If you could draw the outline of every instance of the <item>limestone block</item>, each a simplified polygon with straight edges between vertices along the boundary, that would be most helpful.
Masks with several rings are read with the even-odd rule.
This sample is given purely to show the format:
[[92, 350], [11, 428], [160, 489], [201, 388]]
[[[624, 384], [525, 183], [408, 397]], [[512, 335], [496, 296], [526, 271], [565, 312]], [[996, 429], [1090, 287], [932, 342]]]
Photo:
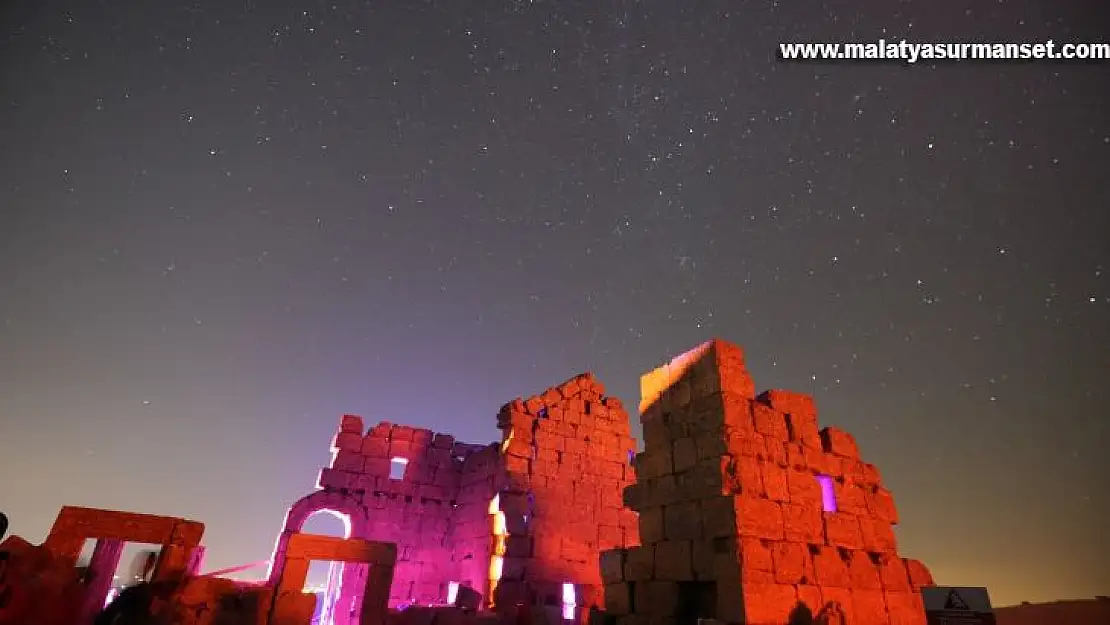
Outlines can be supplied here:
[[754, 428], [756, 432], [776, 441], [785, 442], [789, 441], [789, 434], [785, 415], [762, 403], [753, 403], [752, 407]]
[[895, 552], [897, 548], [896, 537], [890, 523], [877, 519], [861, 516], [859, 520], [864, 549], [871, 552]]
[[911, 586], [915, 591], [919, 591], [922, 586], [929, 586], [936, 585], [929, 569], [921, 562], [914, 559], [905, 559], [904, 562], [908, 575]]
[[698, 539], [702, 537], [702, 514], [700, 504], [696, 501], [687, 501], [673, 504], [664, 508], [664, 533], [669, 540], [687, 540]]
[[690, 581], [694, 580], [692, 565], [692, 545], [690, 540], [668, 540], [654, 544], [655, 563], [654, 568], [654, 576], [656, 580], [679, 581]]
[[737, 519], [737, 530], [740, 535], [770, 540], [784, 540], [784, 519], [782, 505], [768, 500], [740, 495], [733, 498], [735, 511]]
[[614, 616], [622, 616], [633, 613], [634, 608], [634, 583], [626, 582], [624, 583], [615, 583], [607, 584], [604, 588], [604, 606], [607, 613]]
[[816, 616], [824, 604], [823, 600], [822, 589], [818, 586], [807, 584], [800, 584], [797, 586], [798, 602], [802, 604], [809, 610], [812, 615]]
[[927, 621], [921, 596], [918, 592], [888, 592], [884, 594], [891, 625], [926, 625]]
[[851, 592], [853, 608], [853, 625], [890, 625], [890, 618], [886, 606], [885, 597], [882, 591], [853, 589]]
[[819, 510], [822, 509], [822, 491], [820, 483], [812, 472], [789, 469], [787, 473], [787, 481], [791, 503], [812, 506]]
[[825, 512], [823, 517], [827, 545], [852, 549], [862, 549], [864, 545], [859, 517], [843, 512]]
[[783, 503], [790, 502], [790, 492], [788, 487], [787, 474], [786, 469], [770, 462], [762, 462], [760, 465], [762, 481], [765, 495], [770, 500]]
[[837, 548], [828, 546], [811, 546], [810, 549], [813, 560], [815, 576], [817, 584], [823, 587], [852, 588], [852, 579], [847, 565], [841, 556]]
[[898, 524], [899, 518], [892, 494], [887, 490], [881, 487], [865, 495], [868, 509], [876, 518], [887, 522], [891, 524]]
[[624, 562], [624, 580], [637, 582], [654, 579], [655, 563], [655, 551], [653, 545], [648, 544], [643, 546], [631, 547], [627, 549]]
[[852, 581], [852, 587], [867, 590], [882, 590], [883, 588], [878, 568], [870, 555], [864, 551], [853, 550], [850, 554], [848, 562], [849, 571]]
[[808, 547], [805, 543], [783, 542], [774, 542], [771, 548], [774, 566], [775, 579], [776, 583], [794, 585], [804, 583], [814, 583], [815, 580], [813, 566]]
[[365, 429], [361, 416], [349, 414], [341, 416], [340, 431], [347, 433], [354, 433], [361, 436]]
[[747, 623], [768, 623], [787, 623], [798, 601], [797, 591], [794, 585], [780, 584], [766, 584], [748, 583], [743, 584], [744, 608]]
[[855, 438], [849, 433], [837, 427], [830, 426], [821, 430], [820, 434], [824, 451], [840, 457], [856, 460], [860, 459], [859, 449]]
[[907, 592], [911, 590], [909, 578], [904, 561], [892, 553], [881, 553], [874, 558], [880, 577], [883, 589], [888, 592]]

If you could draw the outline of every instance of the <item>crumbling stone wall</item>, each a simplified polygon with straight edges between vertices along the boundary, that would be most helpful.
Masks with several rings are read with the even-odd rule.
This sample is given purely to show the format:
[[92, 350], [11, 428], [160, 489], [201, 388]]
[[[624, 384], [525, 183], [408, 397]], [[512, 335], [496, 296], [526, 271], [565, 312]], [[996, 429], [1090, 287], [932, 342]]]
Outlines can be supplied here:
[[[631, 438], [628, 416], [619, 400], [605, 395], [605, 387], [590, 374], [583, 374], [531, 398], [515, 400], [502, 408], [497, 421], [504, 434], [501, 448], [505, 478], [498, 495], [507, 533], [500, 550], [504, 558], [494, 603], [509, 606], [532, 599], [558, 605], [571, 598], [580, 612], [602, 603], [601, 582], [597, 564], [600, 551], [640, 543], [635, 513], [623, 506], [620, 493], [636, 479], [630, 462], [637, 443]], [[566, 596], [564, 584], [574, 584], [574, 596]]]
[[[346, 415], [333, 442], [334, 458], [329, 467], [322, 470], [317, 485], [324, 491], [349, 499], [366, 513], [369, 525], [361, 535], [351, 537], [398, 544], [398, 555], [390, 597], [391, 607], [414, 603], [426, 605], [445, 603], [450, 583], [462, 581], [464, 570], [460, 563], [468, 548], [478, 551], [469, 559], [488, 558], [489, 529], [488, 520], [480, 537], [456, 536], [460, 541], [448, 540], [449, 531], [460, 507], [465, 512], [472, 506], [488, 507], [492, 484], [485, 490], [474, 488], [475, 476], [481, 474], [480, 459], [496, 452], [495, 445], [479, 446], [456, 442], [452, 436], [422, 429], [382, 422], [364, 431], [361, 417]], [[484, 572], [476, 577], [480, 589]]]
[[772, 390], [757, 396], [739, 347], [713, 340], [641, 378], [645, 450], [635, 458], [639, 481], [624, 490], [625, 502], [639, 513], [641, 546], [607, 552], [600, 559], [608, 613], [618, 615], [622, 625], [714, 618], [722, 622], [767, 625], [800, 622], [845, 622], [854, 625], [924, 624], [924, 611], [917, 589], [933, 581], [922, 563], [898, 557], [892, 526], [899, 521], [891, 493], [884, 488], [877, 468], [863, 461], [852, 436], [835, 428], [819, 429], [814, 401], [806, 395]]
[[[503, 441], [482, 446], [456, 442], [450, 435], [383, 422], [364, 432], [361, 417], [345, 415], [333, 443], [334, 460], [322, 471], [317, 485], [330, 496], [343, 498], [346, 503], [308, 506], [313, 509], [356, 509], [367, 518], [366, 529], [351, 537], [397, 543], [399, 551], [389, 605], [444, 603], [454, 585], [475, 590], [491, 603], [509, 607], [530, 599], [565, 604], [564, 584], [574, 584], [573, 602], [581, 611], [602, 601], [597, 563], [599, 551], [639, 543], [635, 513], [623, 507], [620, 492], [636, 478], [630, 462], [637, 443], [630, 437], [629, 419], [618, 399], [605, 396], [605, 388], [589, 374], [584, 374], [527, 399], [519, 398], [503, 406], [497, 418]], [[401, 479], [395, 474], [397, 458], [406, 461]], [[291, 530], [287, 519], [286, 535], [299, 531], [300, 518]]]

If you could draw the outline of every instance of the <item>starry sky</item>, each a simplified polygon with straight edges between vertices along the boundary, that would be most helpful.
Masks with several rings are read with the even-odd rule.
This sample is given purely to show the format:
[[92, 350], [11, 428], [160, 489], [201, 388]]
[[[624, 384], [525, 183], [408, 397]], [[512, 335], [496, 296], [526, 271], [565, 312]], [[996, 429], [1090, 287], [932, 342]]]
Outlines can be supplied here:
[[632, 1], [506, 0], [317, 1], [193, 0], [189, 2], [14, 0], [0, 10], [0, 501], [16, 533], [40, 541], [61, 504], [76, 504], [185, 516], [206, 522], [210, 570], [267, 558], [287, 506], [311, 490], [341, 413], [424, 426], [480, 443], [497, 438], [494, 415], [501, 404], [590, 369], [630, 406], [637, 405], [639, 374], [713, 336], [742, 344], [759, 388], [787, 388], [815, 394], [823, 422], [851, 430], [898, 498], [902, 552], [929, 563], [941, 584], [989, 586], [997, 604], [1108, 594], [1108, 511], [1110, 256], [1110, 97], [1107, 63], [785, 63], [775, 57], [782, 41], [1100, 41], [1107, 20], [1088, 2]]

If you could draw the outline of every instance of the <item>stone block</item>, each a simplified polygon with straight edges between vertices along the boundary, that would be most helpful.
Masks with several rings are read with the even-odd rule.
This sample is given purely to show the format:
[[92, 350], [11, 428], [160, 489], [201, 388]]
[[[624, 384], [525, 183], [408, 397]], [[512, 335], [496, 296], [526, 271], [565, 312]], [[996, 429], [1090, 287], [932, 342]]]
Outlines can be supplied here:
[[702, 512], [698, 501], [683, 501], [664, 507], [664, 532], [668, 540], [690, 540], [702, 538]]
[[360, 452], [363, 437], [360, 433], [354, 432], [341, 431], [337, 433], [333, 442], [333, 448], [340, 451], [344, 451], [356, 454]]
[[809, 610], [810, 614], [816, 616], [823, 606], [823, 599], [821, 589], [819, 586], [804, 584], [797, 585], [798, 602], [803, 605]]
[[891, 625], [926, 625], [927, 621], [921, 596], [918, 592], [885, 592], [885, 600]]
[[757, 395], [757, 401], [782, 412], [794, 415], [817, 416], [816, 406], [812, 396], [802, 393], [779, 389], [769, 389]]
[[815, 583], [813, 567], [808, 547], [805, 543], [782, 542], [774, 542], [771, 548], [774, 564], [775, 582], [782, 584], [810, 584]]
[[651, 615], [674, 614], [679, 605], [679, 587], [677, 582], [669, 581], [649, 581], [637, 583], [635, 599], [637, 611]]
[[903, 560], [893, 553], [880, 553], [873, 556], [881, 580], [883, 589], [888, 592], [907, 592], [911, 590], [909, 576]]
[[905, 559], [904, 562], [912, 589], [918, 592], [921, 587], [935, 585], [934, 579], [926, 565], [915, 559]]
[[790, 494], [788, 486], [786, 469], [770, 462], [761, 462], [760, 466], [762, 477], [762, 483], [764, 487], [766, 497], [773, 501], [784, 503], [790, 501]]
[[649, 544], [641, 546], [627, 548], [624, 564], [624, 580], [636, 582], [650, 580], [654, 578], [655, 555], [654, 546]]
[[782, 505], [782, 510], [784, 529], [784, 539], [788, 541], [821, 544], [825, 543], [823, 518], [820, 509], [810, 506], [788, 503]]
[[[822, 587], [822, 594], [823, 604], [820, 611], [816, 613], [818, 623], [856, 625], [852, 590], [847, 588]], [[842, 617], [839, 621], [832, 617], [837, 613]]]
[[726, 440], [730, 454], [739, 456], [752, 457], [762, 459], [767, 458], [767, 451], [764, 436], [753, 431], [749, 432], [734, 432], [730, 433]]
[[882, 590], [883, 587], [878, 569], [870, 554], [864, 551], [852, 550], [849, 555], [848, 566], [853, 588], [868, 590]]
[[605, 597], [604, 606], [606, 613], [615, 616], [623, 616], [633, 613], [634, 609], [634, 583], [624, 582], [626, 583], [616, 583], [606, 584], [604, 588], [604, 595]]
[[654, 578], [658, 580], [673, 581], [690, 581], [694, 580], [692, 565], [692, 548], [691, 541], [685, 540], [668, 540], [654, 544], [655, 553]]
[[788, 623], [799, 599], [795, 586], [783, 584], [761, 584], [745, 582], [742, 588], [744, 603], [746, 622], [754, 624]]
[[785, 415], [764, 404], [754, 403], [752, 407], [754, 428], [756, 432], [765, 436], [770, 440], [784, 442], [789, 441], [789, 434]]
[[768, 438], [765, 438], [765, 444], [767, 455], [766, 457], [768, 461], [773, 463], [778, 466], [782, 467], [786, 467], [790, 466], [786, 449], [786, 443]]
[[787, 481], [790, 499], [790, 503], [812, 506], [819, 510], [822, 509], [822, 492], [820, 483], [817, 479], [817, 476], [810, 472], [793, 469], [787, 469]]
[[364, 470], [364, 463], [366, 458], [356, 451], [339, 450], [336, 454], [332, 464], [332, 468], [342, 471], [346, 471], [354, 473], [362, 473]]
[[729, 449], [726, 441], [721, 435], [719, 428], [716, 428], [712, 431], [697, 434], [694, 438], [699, 462], [706, 460], [717, 458], [728, 453]]
[[864, 516], [859, 518], [864, 549], [871, 552], [893, 552], [897, 550], [896, 536], [890, 523]]
[[868, 508], [864, 489], [858, 485], [853, 483], [846, 483], [839, 481], [834, 481], [834, 490], [838, 511], [856, 515], [871, 515]]
[[863, 541], [859, 517], [843, 512], [825, 512], [823, 517], [827, 545], [852, 549], [863, 549]]
[[737, 532], [737, 523], [736, 512], [733, 498], [729, 496], [719, 496], [700, 501], [700, 507], [702, 515], [701, 520], [703, 524], [703, 533], [706, 538], [712, 538], [734, 536]]
[[614, 584], [624, 581], [624, 571], [626, 551], [622, 549], [612, 549], [614, 550], [603, 551], [599, 556], [599, 564], [600, 574], [603, 582], [607, 584]]
[[859, 460], [860, 456], [857, 442], [851, 434], [839, 428], [830, 426], [820, 430], [823, 450], [838, 457]]
[[828, 546], [809, 546], [812, 557], [817, 584], [823, 587], [852, 588], [852, 581], [848, 567], [837, 548]]
[[853, 619], [850, 623], [862, 625], [890, 625], [889, 613], [886, 608], [885, 596], [882, 591], [854, 589], [851, 591], [853, 608]]
[[805, 464], [809, 469], [816, 473], [836, 478], [842, 476], [842, 459], [831, 454], [825, 452], [818, 448], [808, 447], [803, 447], [803, 456]]
[[804, 448], [822, 451], [823, 447], [816, 415], [789, 413], [786, 418], [787, 426], [790, 440], [800, 443]]
[[340, 426], [340, 431], [346, 433], [352, 433], [357, 434], [361, 437], [365, 429], [361, 416], [357, 415], [348, 414], [342, 416]]
[[639, 531], [641, 538], [645, 544], [649, 544], [657, 542], [666, 538], [664, 522], [664, 507], [642, 508], [639, 513]]
[[[740, 567], [744, 579], [756, 578], [756, 581], [773, 582], [773, 573], [775, 569], [774, 554], [771, 546], [774, 542], [747, 537], [741, 537], [736, 546], [739, 553]], [[770, 574], [766, 576], [752, 575], [757, 572]]]
[[898, 524], [899, 518], [892, 494], [887, 490], [881, 487], [865, 495], [868, 509], [876, 518], [891, 524]]
[[770, 540], [784, 540], [784, 519], [781, 505], [770, 500], [754, 498], [741, 495], [733, 497], [735, 512], [737, 519], [737, 530], [739, 535]]
[[672, 444], [673, 468], [674, 472], [681, 472], [691, 470], [698, 462], [698, 451], [694, 438], [684, 437], [675, 439]]
[[766, 463], [755, 458], [743, 456], [732, 457], [735, 464], [735, 475], [739, 482], [740, 489], [731, 489], [735, 492], [757, 497], [763, 497], [768, 496], [763, 481], [762, 468]]

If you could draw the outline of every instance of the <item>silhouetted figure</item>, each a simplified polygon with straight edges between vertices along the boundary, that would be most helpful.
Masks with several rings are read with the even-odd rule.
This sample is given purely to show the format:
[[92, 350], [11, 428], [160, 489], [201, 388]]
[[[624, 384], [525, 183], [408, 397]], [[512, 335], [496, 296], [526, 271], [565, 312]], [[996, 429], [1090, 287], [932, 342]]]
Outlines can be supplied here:
[[815, 622], [819, 625], [847, 625], [846, 616], [841, 605], [837, 602], [828, 602], [818, 614]]
[[799, 601], [789, 615], [788, 625], [814, 625], [814, 616], [810, 607], [803, 602]]

